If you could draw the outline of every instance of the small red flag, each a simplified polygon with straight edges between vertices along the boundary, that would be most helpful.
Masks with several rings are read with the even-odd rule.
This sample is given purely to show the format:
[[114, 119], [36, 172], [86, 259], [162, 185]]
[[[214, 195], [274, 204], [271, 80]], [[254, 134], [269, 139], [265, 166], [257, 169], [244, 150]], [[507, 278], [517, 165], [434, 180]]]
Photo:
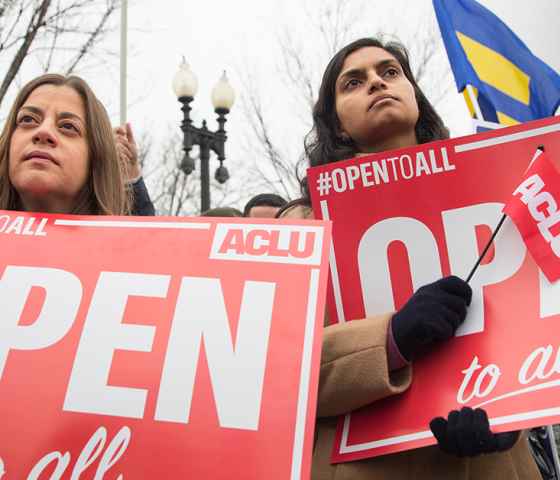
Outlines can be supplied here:
[[527, 247], [533, 258], [550, 282], [560, 279], [560, 173], [545, 153], [539, 150], [525, 174], [522, 181], [515, 190], [503, 210], [515, 224], [520, 232]]

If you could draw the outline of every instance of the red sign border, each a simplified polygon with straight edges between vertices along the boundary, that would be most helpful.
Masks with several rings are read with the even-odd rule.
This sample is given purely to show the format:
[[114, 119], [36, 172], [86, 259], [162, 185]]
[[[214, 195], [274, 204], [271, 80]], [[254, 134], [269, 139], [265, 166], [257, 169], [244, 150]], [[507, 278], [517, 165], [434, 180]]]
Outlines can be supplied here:
[[[352, 412], [340, 417], [337, 427], [332, 453], [332, 463], [345, 462], [368, 458], [372, 456], [363, 453], [376, 448], [380, 448], [390, 445], [414, 442], [413, 449], [434, 444], [433, 435], [429, 429], [399, 436], [380, 438], [369, 442], [352, 445], [348, 445], [348, 439], [351, 426]], [[450, 139], [456, 155], [464, 152], [522, 140], [541, 135], [560, 132], [560, 117], [556, 116], [501, 129]], [[328, 309], [332, 323], [345, 323], [344, 307], [338, 274], [335, 251], [335, 240], [333, 237], [330, 247], [331, 254], [329, 258], [330, 271], [328, 299]], [[560, 408], [529, 412], [490, 419], [490, 424], [495, 426], [506, 424], [515, 428], [525, 428], [524, 420], [560, 415]], [[328, 208], [328, 200], [320, 198], [316, 189], [312, 188], [312, 203], [317, 217], [326, 220], [331, 220]], [[323, 165], [308, 170], [309, 184], [314, 186], [319, 178], [319, 173], [328, 168]], [[343, 168], [347, 165], [354, 163], [356, 159], [350, 159], [337, 162], [337, 166]]]
[[[301, 368], [299, 374], [299, 390], [297, 396], [297, 406], [294, 421], [294, 438], [292, 446], [290, 474], [290, 480], [307, 478], [310, 474], [315, 422], [323, 323], [328, 272], [326, 267], [322, 273], [320, 268], [328, 265], [328, 255], [331, 238], [331, 222], [320, 220], [282, 219], [274, 220], [266, 218], [260, 219], [227, 218], [167, 217], [143, 217], [121, 217], [109, 216], [102, 219], [98, 216], [62, 215], [0, 210], [0, 215], [42, 218], [47, 218], [51, 229], [56, 227], [84, 229], [95, 228], [167, 229], [209, 230], [210, 235], [215, 235], [217, 225], [254, 225], [260, 228], [281, 226], [290, 227], [304, 226], [309, 229], [316, 230], [320, 237], [317, 241], [320, 247], [319, 263], [307, 264], [300, 262], [293, 262], [301, 269], [309, 270], [310, 282], [307, 297], [306, 316], [302, 349]], [[212, 261], [211, 252], [214, 237], [210, 237], [209, 258]], [[262, 263], [273, 263], [264, 259]], [[230, 260], [239, 262], [238, 258]]]

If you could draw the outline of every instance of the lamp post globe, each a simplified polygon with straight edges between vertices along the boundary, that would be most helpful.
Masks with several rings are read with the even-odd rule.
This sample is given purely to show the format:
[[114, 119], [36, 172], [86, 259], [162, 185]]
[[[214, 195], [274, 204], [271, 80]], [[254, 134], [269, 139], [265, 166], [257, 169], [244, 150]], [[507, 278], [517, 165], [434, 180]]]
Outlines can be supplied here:
[[183, 57], [183, 61], [173, 79], [173, 91], [182, 105], [183, 119], [181, 126], [183, 133], [183, 149], [185, 154], [179, 166], [185, 175], [189, 175], [195, 168], [195, 163], [189, 152], [197, 144], [200, 149], [200, 170], [201, 196], [200, 211], [204, 212], [211, 207], [210, 194], [210, 178], [209, 167], [211, 150], [217, 155], [219, 163], [214, 176], [215, 180], [221, 184], [225, 183], [229, 178], [229, 172], [223, 164], [225, 160], [225, 144], [227, 137], [225, 128], [226, 118], [235, 101], [235, 93], [227, 78], [225, 71], [220, 79], [212, 90], [211, 98], [217, 117], [218, 129], [213, 132], [208, 129], [205, 120], [200, 128], [194, 126], [190, 114], [191, 108], [190, 104], [193, 100], [198, 88], [198, 80]]
[[229, 112], [235, 101], [235, 92], [228, 80], [225, 70], [222, 75], [222, 76], [214, 87], [211, 95], [212, 103], [214, 107], [216, 112], [220, 111], [220, 110]]
[[198, 81], [196, 76], [186, 61], [184, 56], [181, 65], [180, 63], [179, 69], [174, 76], [172, 86], [177, 98], [187, 97], [193, 99], [198, 90]]

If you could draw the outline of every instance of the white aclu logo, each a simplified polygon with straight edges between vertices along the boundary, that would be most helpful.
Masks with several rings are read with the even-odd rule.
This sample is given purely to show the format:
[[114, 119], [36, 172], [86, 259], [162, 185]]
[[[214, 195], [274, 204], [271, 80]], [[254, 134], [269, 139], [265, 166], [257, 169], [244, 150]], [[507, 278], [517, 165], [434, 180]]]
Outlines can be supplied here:
[[319, 265], [321, 261], [321, 249], [323, 234], [323, 227], [311, 226], [272, 225], [258, 224], [218, 224], [214, 238], [210, 255], [210, 259], [225, 260], [267, 262], [309, 265]]

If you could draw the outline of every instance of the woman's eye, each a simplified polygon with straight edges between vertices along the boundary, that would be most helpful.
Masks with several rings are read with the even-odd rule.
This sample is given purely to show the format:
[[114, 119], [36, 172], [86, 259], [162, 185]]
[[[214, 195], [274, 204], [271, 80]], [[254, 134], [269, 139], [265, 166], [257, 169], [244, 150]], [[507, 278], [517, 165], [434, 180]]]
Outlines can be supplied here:
[[36, 122], [36, 121], [33, 116], [27, 115], [22, 115], [18, 118], [17, 123], [18, 124], [32, 124]]
[[394, 77], [399, 75], [399, 70], [395, 68], [389, 68], [385, 73], [386, 76], [390, 77]]
[[64, 123], [63, 122], [60, 126], [63, 130], [67, 130], [79, 133], [79, 131], [77, 127], [72, 123], [68, 122]]
[[345, 89], [352, 88], [358, 86], [360, 83], [361, 82], [357, 79], [351, 79], [345, 83]]

